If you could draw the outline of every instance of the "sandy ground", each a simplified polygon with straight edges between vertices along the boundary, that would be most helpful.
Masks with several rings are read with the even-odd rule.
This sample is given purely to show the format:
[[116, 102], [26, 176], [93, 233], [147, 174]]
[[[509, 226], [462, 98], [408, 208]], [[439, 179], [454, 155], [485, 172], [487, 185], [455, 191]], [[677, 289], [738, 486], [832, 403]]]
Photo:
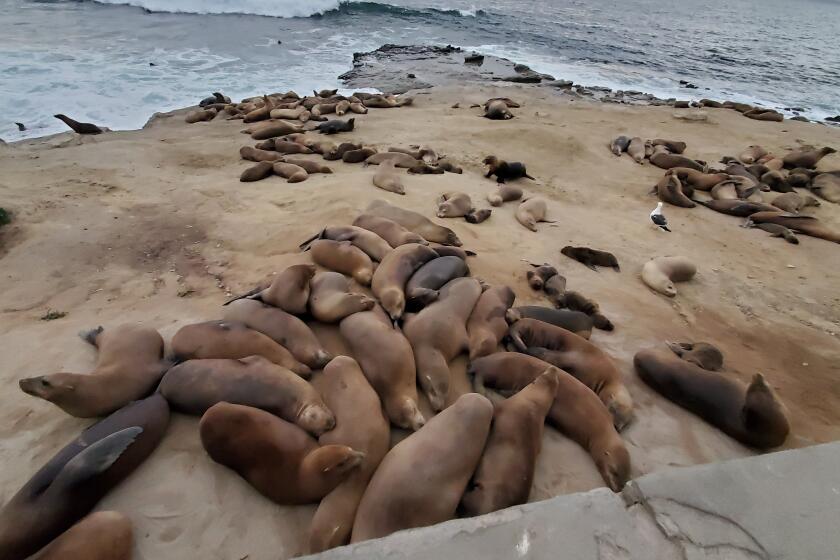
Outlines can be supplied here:
[[[727, 110], [709, 110], [710, 123], [688, 123], [674, 118], [675, 109], [608, 105], [562, 99], [543, 89], [513, 86], [439, 90], [417, 96], [415, 106], [357, 116], [357, 129], [348, 137], [384, 149], [391, 145], [427, 144], [464, 165], [464, 175], [406, 176], [408, 195], [401, 197], [372, 187], [373, 168], [332, 162], [335, 175], [316, 175], [295, 186], [275, 177], [256, 183], [240, 183], [241, 121], [183, 124], [182, 113], [154, 120], [146, 129], [79, 139], [70, 133], [0, 148], [0, 204], [14, 211], [14, 223], [0, 233], [0, 382], [0, 501], [4, 502], [45, 462], [88, 423], [18, 391], [18, 378], [58, 371], [90, 371], [96, 353], [75, 335], [81, 329], [130, 321], [153, 325], [168, 339], [184, 324], [216, 318], [228, 291], [241, 291], [290, 264], [306, 260], [296, 245], [326, 224], [348, 224], [372, 199], [381, 198], [434, 217], [434, 198], [446, 190], [465, 190], [481, 206], [494, 183], [482, 177], [481, 159], [490, 153], [525, 162], [537, 182], [524, 184], [528, 192], [546, 197], [554, 225], [542, 224], [535, 234], [516, 223], [512, 204], [495, 210], [489, 221], [476, 226], [459, 219], [444, 220], [478, 256], [469, 260], [473, 273], [491, 283], [507, 283], [515, 289], [519, 304], [541, 302], [524, 281], [525, 259], [556, 264], [572, 288], [595, 298], [617, 326], [614, 333], [595, 332], [592, 340], [612, 355], [624, 374], [637, 405], [638, 420], [623, 433], [632, 455], [634, 476], [666, 468], [730, 459], [754, 453], [644, 387], [631, 367], [634, 352], [669, 340], [705, 340], [722, 347], [730, 374], [744, 380], [762, 371], [789, 407], [793, 427], [786, 448], [840, 439], [840, 245], [802, 236], [799, 247], [739, 225], [742, 220], [706, 210], [665, 207], [674, 233], [665, 235], [652, 228], [647, 217], [656, 200], [647, 194], [663, 171], [611, 155], [605, 144], [618, 134], [686, 140], [690, 156], [713, 161], [757, 142], [779, 153], [802, 142], [840, 147], [840, 129], [798, 122], [768, 123], [753, 121]], [[153, 456], [99, 505], [124, 511], [135, 523], [137, 559], [197, 557], [231, 560], [285, 558], [305, 551], [305, 535], [314, 507], [279, 507], [260, 496], [234, 473], [212, 462], [200, 446], [196, 418], [175, 415], [168, 435]], [[553, 430], [547, 428], [531, 500], [598, 487], [602, 483], [587, 454]], [[667, 254], [686, 254], [699, 264], [699, 274], [672, 300], [651, 292], [639, 279], [639, 269], [650, 257]], [[594, 272], [558, 253], [566, 243], [613, 251], [623, 270]], [[501, 93], [524, 103], [512, 121], [487, 121], [467, 107]], [[468, 389], [463, 356], [453, 364], [453, 397]], [[840, 208], [824, 201], [814, 214], [840, 229]], [[330, 328], [316, 328], [330, 349], [341, 352], [342, 342]], [[840, 154], [824, 158], [821, 168], [840, 169]], [[53, 322], [38, 319], [51, 309], [68, 313]]]

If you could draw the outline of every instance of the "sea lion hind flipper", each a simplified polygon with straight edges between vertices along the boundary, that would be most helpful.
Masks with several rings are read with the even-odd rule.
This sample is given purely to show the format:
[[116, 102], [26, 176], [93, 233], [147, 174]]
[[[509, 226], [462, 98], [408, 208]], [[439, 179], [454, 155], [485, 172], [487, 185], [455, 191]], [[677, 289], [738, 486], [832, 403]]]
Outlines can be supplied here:
[[74, 486], [85, 482], [110, 468], [130, 446], [144, 430], [139, 426], [132, 426], [109, 435], [100, 440], [93, 443], [76, 455], [66, 463], [54, 480], [53, 484], [60, 484], [64, 486]]
[[81, 331], [78, 333], [80, 337], [83, 340], [96, 347], [97, 347], [97, 339], [100, 334], [105, 331], [102, 325], [92, 329]]
[[260, 298], [260, 294], [267, 286], [261, 285], [245, 293], [237, 295], [224, 302], [222, 305], [226, 306], [235, 301], [242, 299], [252, 299], [262, 301]]
[[325, 234], [326, 228], [325, 228], [311, 237], [302, 242], [299, 246], [300, 249], [305, 252], [309, 249], [309, 245], [314, 241], [318, 239], [323, 239]]

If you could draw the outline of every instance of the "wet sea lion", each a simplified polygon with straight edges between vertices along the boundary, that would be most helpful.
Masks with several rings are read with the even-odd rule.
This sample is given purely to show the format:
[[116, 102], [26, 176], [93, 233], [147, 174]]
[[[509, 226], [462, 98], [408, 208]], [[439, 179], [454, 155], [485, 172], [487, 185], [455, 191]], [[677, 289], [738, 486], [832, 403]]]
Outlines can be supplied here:
[[417, 234], [427, 241], [448, 245], [461, 246], [462, 244], [455, 232], [448, 228], [436, 224], [421, 214], [392, 205], [380, 198], [371, 202], [365, 211], [366, 214], [387, 218], [397, 223], [408, 230]]
[[433, 418], [422, 428], [399, 443], [387, 454], [374, 474], [360, 502], [353, 529], [351, 542], [356, 542], [386, 536], [399, 530], [432, 525], [453, 518], [464, 491], [479, 461], [487, 439], [493, 414], [493, 406], [487, 398], [472, 392], [460, 397], [455, 403]]
[[634, 365], [642, 380], [661, 395], [696, 415], [745, 445], [761, 449], [767, 449], [779, 446], [784, 442], [790, 429], [785, 408], [761, 374], [755, 374], [748, 386], [726, 374], [708, 371], [694, 364], [685, 361], [670, 352], [650, 349], [638, 352], [634, 357]]
[[261, 285], [247, 293], [229, 300], [225, 305], [245, 297], [258, 300], [292, 314], [302, 314], [306, 313], [309, 294], [309, 283], [316, 271], [316, 267], [310, 264], [290, 265], [280, 273], [275, 275], [270, 284], [266, 285]]
[[490, 204], [495, 207], [500, 206], [505, 202], [507, 202], [521, 199], [523, 195], [522, 189], [518, 187], [504, 183], [498, 185], [498, 188], [493, 192], [487, 194], [487, 199]]
[[273, 163], [273, 170], [274, 174], [287, 179], [287, 183], [296, 183], [304, 181], [308, 178], [308, 174], [305, 169], [299, 166], [281, 161]]
[[325, 323], [336, 323], [351, 314], [372, 309], [376, 302], [371, 298], [363, 294], [349, 292], [350, 283], [348, 278], [342, 274], [335, 272], [327, 271], [318, 273], [311, 281], [311, 291], [309, 303], [311, 315], [318, 321]]
[[375, 305], [373, 309], [352, 314], [342, 320], [340, 326], [341, 335], [348, 343], [352, 353], [357, 359], [365, 376], [379, 396], [388, 417], [395, 426], [416, 431], [426, 422], [419, 410], [416, 380], [416, 367], [411, 345], [400, 330], [394, 329], [388, 317], [380, 305]]
[[369, 165], [379, 165], [386, 161], [391, 161], [395, 167], [404, 168], [409, 169], [418, 163], [418, 161], [409, 155], [398, 152], [382, 152], [380, 153], [375, 153], [366, 159], [365, 163]]
[[802, 196], [795, 192], [789, 192], [776, 197], [770, 202], [773, 206], [786, 212], [797, 213], [805, 207], [813, 206], [817, 207], [821, 205], [815, 198], [808, 196]]
[[814, 177], [810, 188], [813, 193], [825, 200], [836, 203], [840, 203], [840, 174], [827, 173], [823, 173]]
[[121, 513], [114, 511], [98, 511], [88, 515], [65, 532], [44, 548], [38, 556], [38, 560], [130, 560], [133, 543], [133, 533], [131, 521]]
[[508, 108], [507, 104], [500, 100], [491, 100], [484, 104], [484, 113], [482, 117], [493, 120], [508, 120], [514, 118], [514, 116]]
[[395, 170], [395, 160], [386, 160], [379, 165], [373, 176], [372, 181], [375, 186], [383, 190], [403, 195], [405, 194], [405, 187], [401, 177]]
[[683, 154], [687, 146], [685, 142], [663, 139], [654, 139], [650, 142], [654, 146], [662, 145], [666, 147], [668, 151], [674, 154]]
[[[99, 134], [103, 132], [102, 128], [90, 123], [82, 123], [70, 118], [63, 114], [57, 114], [53, 116], [62, 121], [75, 132], [79, 134]], [[217, 112], [214, 111], [212, 113], [214, 117]]]
[[583, 312], [539, 306], [521, 306], [510, 309], [506, 314], [506, 319], [509, 324], [513, 324], [520, 319], [527, 318], [538, 320], [563, 328], [578, 335], [587, 340], [590, 338], [593, 326], [593, 322], [591, 317]]
[[422, 306], [425, 306], [438, 298], [438, 290], [451, 280], [457, 278], [469, 275], [469, 269], [464, 259], [454, 256], [443, 256], [429, 261], [420, 267], [410, 278], [406, 284], [405, 293], [408, 304], [418, 303]]
[[749, 222], [746, 227], [761, 229], [771, 234], [771, 237], [780, 237], [785, 239], [788, 243], [795, 244], [799, 244], [799, 240], [791, 230], [781, 225], [768, 223], [757, 224]]
[[461, 501], [461, 508], [467, 516], [481, 515], [527, 502], [531, 490], [537, 458], [540, 452], [545, 419], [553, 404], [559, 383], [557, 368], [549, 368], [532, 382], [510, 398], [494, 403], [493, 421], [484, 451], [466, 492]]
[[836, 153], [836, 149], [829, 147], [824, 147], [820, 149], [807, 149], [792, 151], [783, 157], [783, 161], [784, 167], [790, 169], [799, 167], [809, 169], [814, 169], [819, 161], [825, 156], [831, 154]]
[[677, 167], [683, 167], [693, 169], [705, 173], [707, 172], [708, 167], [702, 163], [681, 155], [673, 154], [663, 151], [655, 151], [653, 155], [648, 159], [652, 164], [665, 170]]
[[242, 172], [239, 180], [242, 182], [255, 182], [266, 178], [274, 173], [273, 168], [273, 163], [270, 159], [265, 161], [262, 161], [253, 166], [249, 167]]
[[695, 202], [692, 199], [693, 189], [688, 186], [684, 186], [676, 174], [666, 174], [660, 180], [654, 188], [658, 196], [661, 201], [675, 206], [687, 208], [692, 208], [696, 206]]
[[169, 408], [164, 398], [157, 393], [150, 397], [127, 405], [86, 429], [76, 438], [54, 455], [0, 510], [0, 551], [4, 560], [23, 560], [47, 545], [89, 513], [106, 494], [134, 471], [157, 447], [169, 424]]
[[364, 454], [344, 445], [319, 446], [315, 439], [300, 428], [268, 412], [247, 406], [222, 402], [212, 406], [202, 417], [199, 425], [202, 444], [211, 459], [235, 471], [260, 493], [278, 504], [295, 505], [318, 502], [359, 467], [364, 458]]
[[377, 151], [369, 146], [357, 149], [345, 151], [340, 158], [344, 163], [360, 163], [365, 161], [369, 158], [377, 153]]
[[645, 159], [645, 142], [639, 137], [632, 137], [629, 143], [626, 151], [636, 163], [643, 164]]
[[[589, 453], [606, 484], [615, 492], [619, 492], [630, 477], [630, 457], [624, 444], [613, 424], [613, 418], [596, 394], [585, 385], [568, 373], [557, 370], [558, 387], [547, 420], [563, 434], [577, 443]], [[486, 393], [487, 388], [516, 393], [523, 389], [552, 366], [546, 362], [531, 356], [514, 352], [500, 352], [470, 362], [468, 373], [473, 376], [476, 389], [479, 393]]]
[[506, 314], [513, 304], [516, 296], [513, 290], [507, 286], [496, 286], [488, 288], [480, 295], [470, 315], [466, 325], [469, 338], [469, 360], [494, 353], [509, 329], [506, 320]]
[[593, 249], [586, 247], [580, 247], [566, 246], [561, 249], [560, 253], [583, 264], [589, 268], [597, 271], [596, 266], [613, 268], [616, 272], [620, 272], [620, 267], [615, 256], [608, 252]]
[[275, 152], [248, 146], [244, 146], [240, 148], [240, 157], [243, 159], [256, 162], [274, 162], [281, 158], [281, 155]]
[[540, 197], [535, 197], [526, 200], [519, 204], [515, 212], [515, 217], [523, 226], [532, 231], [537, 232], [537, 223], [542, 222], [553, 222], [546, 219], [547, 207], [546, 201]]
[[673, 298], [677, 293], [674, 283], [687, 281], [694, 277], [697, 271], [696, 265], [687, 257], [679, 256], [660, 256], [652, 259], [643, 265], [641, 276], [644, 283], [653, 290]]
[[416, 244], [407, 244], [393, 249], [382, 261], [374, 273], [370, 289], [394, 321], [398, 320], [403, 314], [405, 307], [405, 286], [412, 275], [423, 265], [438, 256], [435, 251], [427, 246]]
[[485, 177], [489, 178], [495, 175], [498, 184], [503, 184], [508, 180], [514, 180], [524, 178], [536, 180], [527, 173], [526, 166], [520, 162], [507, 162], [493, 155], [490, 155], [484, 158], [483, 162], [488, 168]]
[[763, 211], [776, 211], [776, 207], [763, 203], [729, 199], [721, 200], [716, 200], [705, 201], [695, 200], [700, 204], [718, 212], [739, 217], [747, 217], [755, 213]]
[[331, 168], [314, 161], [297, 158], [292, 158], [284, 157], [283, 161], [290, 164], [295, 165], [304, 169], [309, 174], [321, 173], [324, 174], [332, 174], [333, 172]]
[[217, 320], [187, 325], [178, 330], [171, 340], [172, 353], [177, 361], [196, 359], [239, 359], [254, 355], [262, 356], [274, 363], [282, 366], [302, 376], [308, 376], [311, 372], [310, 368], [296, 360], [290, 351], [262, 333], [249, 328], [243, 323], [235, 321]]
[[265, 140], [272, 138], [283, 136], [288, 134], [302, 132], [303, 130], [302, 126], [284, 121], [277, 121], [257, 128], [250, 132], [252, 139], [257, 140]]
[[327, 226], [320, 233], [301, 244], [300, 247], [306, 247], [309, 243], [315, 239], [328, 239], [336, 241], [349, 241], [364, 252], [373, 260], [379, 262], [393, 249], [387, 241], [377, 234], [367, 229], [356, 226]]
[[373, 263], [368, 255], [348, 241], [314, 240], [310, 246], [313, 262], [328, 269], [352, 276], [356, 282], [364, 286], [370, 285], [373, 275]]
[[840, 243], [840, 232], [835, 231], [826, 226], [816, 218], [811, 216], [797, 215], [788, 214], [780, 211], [778, 212], [760, 212], [752, 215], [748, 218], [755, 223], [759, 224], [766, 223], [771, 223], [780, 225], [802, 234], [831, 241], [836, 243]]
[[389, 448], [390, 433], [388, 420], [383, 415], [381, 402], [356, 361], [346, 356], [339, 356], [330, 362], [315, 382], [316, 389], [320, 392], [328, 406], [335, 412], [337, 420], [336, 428], [319, 437], [319, 445], [345, 445], [365, 454], [364, 462], [349, 477], [323, 498], [313, 518], [309, 534], [309, 552], [313, 553], [346, 544], [350, 539], [358, 505], [370, 480]]
[[688, 185], [698, 190], [709, 191], [716, 185], [721, 182], [728, 179], [729, 175], [725, 173], [704, 173], [690, 168], [676, 167], [668, 170], [667, 174], [675, 175], [679, 179], [682, 184]]
[[548, 265], [542, 265], [527, 271], [526, 274], [526, 278], [530, 287], [535, 290], [541, 290], [548, 279], [558, 274], [558, 273], [555, 267]]
[[437, 205], [436, 216], [440, 218], [445, 218], [462, 217], [469, 213], [473, 208], [472, 202], [470, 196], [465, 192], [443, 192], [437, 200]]
[[404, 228], [399, 224], [389, 219], [383, 217], [366, 214], [361, 214], [354, 220], [353, 225], [359, 227], [369, 230], [386, 240], [392, 248], [409, 243], [419, 243], [425, 245], [429, 244], [423, 237]]
[[623, 381], [621, 374], [610, 357], [595, 345], [567, 330], [538, 320], [524, 318], [510, 326], [509, 335], [514, 346], [518, 351], [538, 358], [562, 369], [579, 380], [595, 392], [610, 412], [616, 429], [620, 431], [634, 419], [633, 401]]
[[739, 154], [738, 158], [743, 164], [750, 165], [756, 163], [759, 159], [768, 154], [768, 151], [759, 145], [751, 145]]
[[611, 152], [617, 156], [621, 156], [621, 154], [627, 150], [630, 143], [630, 138], [622, 135], [616, 138], [610, 143], [609, 147]]
[[337, 119], [321, 123], [315, 128], [320, 133], [330, 135], [345, 132], [349, 132], [354, 130], [354, 126], [355, 118], [351, 118], [346, 121], [342, 121]]
[[560, 296], [552, 299], [553, 303], [559, 308], [567, 308], [574, 311], [580, 311], [586, 314], [592, 318], [593, 324], [598, 329], [610, 331], [614, 330], [614, 326], [600, 311], [599, 305], [595, 301], [590, 299], [575, 291], [566, 291]]
[[685, 343], [668, 342], [666, 344], [677, 356], [686, 361], [694, 364], [706, 370], [713, 371], [719, 371], [723, 366], [723, 354], [718, 348], [711, 344], [702, 342], [694, 343], [689, 342]]

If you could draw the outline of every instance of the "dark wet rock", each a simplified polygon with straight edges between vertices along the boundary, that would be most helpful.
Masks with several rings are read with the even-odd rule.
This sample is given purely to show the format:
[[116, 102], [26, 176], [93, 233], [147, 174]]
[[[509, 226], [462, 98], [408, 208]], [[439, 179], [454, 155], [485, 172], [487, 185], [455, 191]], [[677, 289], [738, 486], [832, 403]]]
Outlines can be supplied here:
[[803, 122], [811, 122], [806, 117], [799, 115], [793, 117], [791, 117], [790, 120], [798, 121]]
[[560, 80], [554, 80], [546, 81], [542, 82], [542, 85], [563, 89], [570, 89], [574, 85], [572, 80]]
[[674, 107], [677, 108], [689, 108], [690, 106], [690, 102], [685, 100], [682, 100], [674, 102]]
[[824, 120], [829, 122], [833, 122], [840, 123], [840, 115], [836, 115], [838, 116], [828, 117], [827, 116]]
[[473, 53], [464, 57], [464, 64], [476, 64], [481, 65], [484, 60], [484, 55], [477, 53]]

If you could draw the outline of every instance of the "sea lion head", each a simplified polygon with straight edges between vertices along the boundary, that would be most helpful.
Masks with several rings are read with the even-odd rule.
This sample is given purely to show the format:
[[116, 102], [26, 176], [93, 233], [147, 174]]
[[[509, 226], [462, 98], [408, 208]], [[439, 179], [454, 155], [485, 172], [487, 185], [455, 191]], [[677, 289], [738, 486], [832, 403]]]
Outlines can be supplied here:
[[54, 403], [58, 405], [73, 397], [78, 384], [79, 376], [75, 374], [67, 373], [57, 373], [48, 375], [21, 379], [19, 385], [22, 391], [28, 394]]
[[623, 488], [630, 477], [630, 456], [625, 446], [621, 442], [620, 438], [616, 437], [610, 444], [593, 454], [598, 470], [609, 488], [615, 492], [620, 492]]
[[488, 156], [484, 158], [483, 163], [491, 167], [495, 167], [498, 165], [499, 161], [497, 157], [493, 155], [488, 155]]
[[426, 423], [426, 419], [420, 411], [416, 401], [408, 397], [404, 397], [398, 404], [394, 420], [394, 422], [397, 426], [415, 431], [419, 430]]
[[766, 381], [762, 374], [758, 373], [753, 376], [747, 391], [741, 415], [745, 428], [760, 436], [761, 447], [775, 447], [782, 444], [790, 431], [790, 427], [786, 407]]
[[462, 243], [454, 231], [449, 230], [446, 235], [446, 241], [445, 245], [450, 245], [458, 247], [462, 246]]
[[324, 406], [317, 404], [311, 404], [303, 407], [298, 414], [296, 423], [307, 431], [318, 436], [333, 429], [336, 423], [334, 414]]
[[389, 288], [391, 289], [384, 290], [380, 296], [380, 303], [381, 305], [393, 320], [399, 319], [405, 307], [405, 297], [403, 291], [396, 288]]
[[837, 150], [831, 147], [825, 147], [823, 148], [822, 148], [821, 152], [826, 155], [836, 153]]
[[623, 385], [619, 385], [607, 391], [605, 402], [608, 410], [613, 419], [614, 425], [617, 431], [623, 430], [626, 426], [632, 422], [635, 416], [633, 410], [633, 401], [627, 389]]
[[509, 308], [505, 313], [506, 322], [510, 325], [514, 324], [517, 321], [522, 318], [521, 312], [514, 308]]

